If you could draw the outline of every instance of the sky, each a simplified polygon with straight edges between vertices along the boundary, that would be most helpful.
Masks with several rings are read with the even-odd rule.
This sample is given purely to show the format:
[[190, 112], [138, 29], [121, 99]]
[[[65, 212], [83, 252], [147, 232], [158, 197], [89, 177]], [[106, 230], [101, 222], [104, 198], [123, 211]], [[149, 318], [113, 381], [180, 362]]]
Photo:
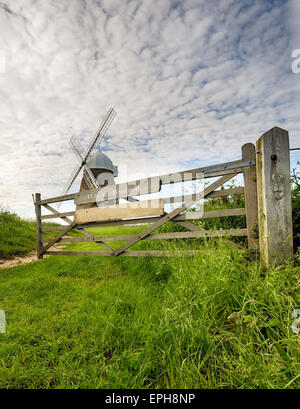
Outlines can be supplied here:
[[[242, 144], [256, 141], [264, 132], [277, 125], [289, 131], [291, 147], [300, 147], [300, 74], [292, 72], [293, 50], [300, 49], [300, 0], [122, 0], [0, 0], [0, 157], [1, 165], [0, 188], [0, 204], [13, 210], [26, 217], [34, 217], [31, 193], [40, 192], [44, 198], [59, 195], [77, 161], [68, 144], [69, 137], [76, 135], [86, 147], [110, 107], [118, 113], [100, 146], [119, 168], [119, 181], [123, 181], [239, 159]], [[300, 159], [300, 150], [291, 153], [292, 168]], [[79, 178], [73, 189], [78, 189]]]

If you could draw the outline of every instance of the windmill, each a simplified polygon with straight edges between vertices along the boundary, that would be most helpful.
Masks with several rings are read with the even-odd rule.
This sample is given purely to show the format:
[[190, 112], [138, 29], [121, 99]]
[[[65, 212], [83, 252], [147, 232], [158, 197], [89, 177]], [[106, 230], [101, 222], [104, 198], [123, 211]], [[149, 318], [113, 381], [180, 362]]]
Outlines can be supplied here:
[[[114, 177], [118, 175], [117, 167], [113, 165], [112, 161], [100, 150], [100, 144], [107, 130], [116, 114], [114, 109], [110, 108], [95, 135], [92, 139], [86, 151], [84, 152], [79, 140], [74, 135], [69, 140], [71, 147], [79, 161], [79, 164], [75, 167], [68, 180], [63, 191], [62, 195], [66, 195], [72, 186], [82, 169], [83, 171], [83, 177], [81, 182], [80, 191], [89, 190], [95, 190], [108, 184], [114, 184]], [[101, 173], [105, 173], [106, 179], [104, 183], [98, 182], [97, 178]], [[108, 178], [107, 176], [112, 176]]]

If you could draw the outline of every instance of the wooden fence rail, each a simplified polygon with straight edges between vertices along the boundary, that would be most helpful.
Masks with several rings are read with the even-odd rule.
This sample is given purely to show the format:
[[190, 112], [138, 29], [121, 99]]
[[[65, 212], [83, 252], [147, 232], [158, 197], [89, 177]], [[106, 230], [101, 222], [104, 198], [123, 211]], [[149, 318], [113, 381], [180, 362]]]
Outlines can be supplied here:
[[[288, 132], [276, 127], [261, 136], [257, 143], [257, 152], [254, 145], [249, 143], [242, 146], [242, 158], [235, 161], [158, 176], [153, 179], [142, 179], [129, 182], [129, 188], [124, 184], [109, 186], [101, 190], [75, 193], [41, 200], [40, 194], [36, 193], [34, 199], [37, 222], [37, 258], [42, 258], [44, 254], [60, 255], [117, 256], [146, 256], [195, 255], [197, 250], [181, 250], [174, 252], [158, 250], [133, 251], [127, 250], [134, 245], [143, 240], [195, 239], [244, 236], [248, 238], [248, 247], [253, 251], [260, 251], [262, 264], [267, 266], [292, 256], [291, 203], [289, 173], [289, 145]], [[188, 180], [216, 178], [218, 179], [204, 188], [203, 192], [187, 195], [162, 198], [158, 202], [162, 206], [178, 203], [178, 207], [168, 213], [164, 210], [160, 211], [134, 210], [129, 212], [122, 210], [124, 206], [118, 203], [112, 212], [107, 201], [113, 199], [123, 199], [135, 203], [132, 209], [142, 209], [145, 202], [139, 200], [137, 196], [154, 193], [158, 193], [163, 185], [181, 182], [188, 173]], [[191, 207], [202, 199], [211, 199], [242, 194], [245, 198], [245, 208], [232, 208], [202, 212], [198, 210], [192, 211]], [[241, 229], [206, 230], [190, 221], [204, 219], [236, 216], [245, 216], [246, 227]], [[145, 230], [137, 234], [113, 236], [96, 236], [86, 229], [90, 227], [120, 226], [145, 224]], [[72, 200], [76, 205], [94, 204], [101, 194], [101, 206], [83, 210], [77, 211], [59, 212], [49, 205], [53, 203]], [[94, 242], [102, 248], [97, 251], [60, 251], [51, 249], [56, 243], [85, 243]], [[169, 221], [182, 226], [186, 231], [178, 232], [156, 233], [154, 232]], [[223, 189], [225, 184], [237, 174], [243, 174], [244, 186]], [[48, 226], [43, 227], [41, 221], [61, 218], [67, 225]], [[57, 235], [46, 243], [42, 242], [42, 234], [47, 231], [60, 231]], [[86, 237], [71, 237], [66, 235], [73, 229], [79, 230]], [[126, 241], [119, 248], [113, 249], [106, 242]], [[42, 215], [42, 207], [50, 213]]]

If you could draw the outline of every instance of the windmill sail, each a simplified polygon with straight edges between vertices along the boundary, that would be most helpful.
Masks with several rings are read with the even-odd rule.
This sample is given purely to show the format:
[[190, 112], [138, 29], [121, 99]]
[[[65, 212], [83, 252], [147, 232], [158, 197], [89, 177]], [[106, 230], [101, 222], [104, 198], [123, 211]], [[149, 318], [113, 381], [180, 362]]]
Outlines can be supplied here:
[[81, 155], [80, 150], [76, 146], [76, 139], [73, 137], [70, 142], [73, 149], [80, 160], [80, 164], [76, 166], [71, 174], [63, 191], [62, 195], [66, 195], [69, 190], [82, 169], [84, 168], [84, 175], [86, 179], [89, 187], [93, 185], [92, 189], [96, 189], [98, 184], [91, 171], [85, 166], [90, 156], [93, 149], [98, 145], [99, 145], [105, 133], [110, 125], [116, 114], [116, 111], [112, 108], [110, 108], [92, 140], [89, 145], [84, 155]]
[[[98, 189], [100, 186], [90, 169], [89, 169], [87, 165], [84, 165], [83, 170], [83, 176], [89, 189], [91, 190]], [[76, 136], [72, 136], [70, 140], [70, 145], [76, 156], [77, 156], [81, 163], [83, 162], [83, 153], [82, 155], [83, 149], [80, 143], [80, 142]]]
[[69, 143], [73, 151], [77, 157], [80, 161], [81, 163], [83, 160], [83, 154], [84, 154], [82, 145], [80, 143], [79, 139], [74, 135], [70, 138]]
[[95, 147], [100, 144], [101, 141], [112, 121], [116, 115], [116, 110], [115, 112], [113, 108], [110, 108], [98, 130], [95, 136], [91, 142], [84, 156], [84, 161], [88, 161], [87, 160], [93, 149]]
[[99, 188], [100, 186], [97, 180], [94, 176], [92, 172], [87, 165], [86, 167], [85, 165], [83, 172], [83, 176], [86, 182], [89, 189], [91, 190], [95, 190]]

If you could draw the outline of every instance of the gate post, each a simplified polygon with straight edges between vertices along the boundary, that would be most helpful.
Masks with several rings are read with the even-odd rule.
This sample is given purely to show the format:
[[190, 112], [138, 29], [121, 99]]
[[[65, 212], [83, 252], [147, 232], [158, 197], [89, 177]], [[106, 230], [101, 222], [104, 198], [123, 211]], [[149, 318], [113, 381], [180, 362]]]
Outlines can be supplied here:
[[35, 208], [36, 218], [37, 238], [37, 257], [38, 259], [42, 259], [43, 257], [42, 252], [41, 254], [42, 246], [42, 231], [41, 212], [41, 207], [40, 203], [41, 197], [40, 193], [35, 193]]
[[262, 135], [256, 142], [256, 161], [257, 183], [258, 209], [259, 231], [260, 259], [263, 265], [267, 267], [275, 263], [278, 265], [293, 255], [292, 209], [291, 204], [290, 160], [289, 151], [289, 136], [287, 131], [278, 127], [274, 127]]
[[[255, 165], [244, 169], [243, 173], [244, 179], [244, 188], [245, 202], [246, 216], [248, 243], [248, 248], [253, 251], [258, 251], [258, 215], [257, 194], [256, 171]], [[255, 160], [256, 158], [255, 146], [251, 143], [247, 143], [242, 146], [242, 157], [243, 161]]]

